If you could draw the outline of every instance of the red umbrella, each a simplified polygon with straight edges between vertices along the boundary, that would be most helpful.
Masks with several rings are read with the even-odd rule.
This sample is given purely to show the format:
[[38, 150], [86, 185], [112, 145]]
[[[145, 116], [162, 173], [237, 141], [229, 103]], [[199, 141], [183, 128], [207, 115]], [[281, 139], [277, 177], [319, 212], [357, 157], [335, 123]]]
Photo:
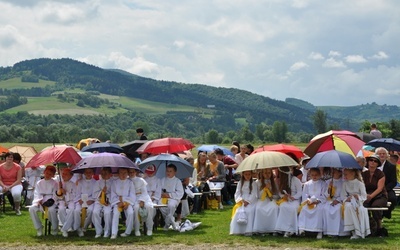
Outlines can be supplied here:
[[309, 143], [303, 152], [311, 157], [320, 152], [331, 150], [336, 150], [350, 154], [354, 156], [360, 151], [365, 143], [354, 133], [349, 131], [343, 130], [332, 130], [325, 133], [315, 136]]
[[189, 140], [181, 138], [163, 138], [161, 139], [157, 139], [149, 141], [140, 146], [137, 150], [138, 153], [147, 153], [157, 155], [155, 154], [168, 153], [175, 153], [182, 152], [188, 150], [189, 150], [195, 147]]
[[81, 157], [77, 152], [74, 147], [68, 146], [55, 146], [47, 149], [37, 154], [30, 160], [26, 166], [26, 168], [35, 167], [39, 167], [37, 166], [57, 163], [68, 163], [72, 165], [74, 165], [80, 161]]
[[301, 149], [293, 145], [280, 144], [277, 144], [273, 145], [266, 145], [262, 147], [255, 149], [252, 153], [252, 154], [265, 151], [274, 151], [284, 153], [286, 154], [291, 153], [299, 159], [301, 159], [304, 155], [304, 154]]

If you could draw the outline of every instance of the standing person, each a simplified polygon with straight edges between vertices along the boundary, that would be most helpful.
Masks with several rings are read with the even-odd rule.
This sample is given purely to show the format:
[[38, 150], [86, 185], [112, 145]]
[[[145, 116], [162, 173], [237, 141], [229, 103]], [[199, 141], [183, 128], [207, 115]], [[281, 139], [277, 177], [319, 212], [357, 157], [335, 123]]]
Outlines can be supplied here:
[[62, 179], [63, 181], [61, 186], [59, 182], [59, 189], [57, 193], [59, 199], [58, 208], [59, 206], [58, 212], [59, 218], [62, 225], [61, 230], [63, 237], [68, 237], [68, 232], [74, 224], [74, 213], [75, 207], [76, 187], [76, 183], [72, 180], [73, 174], [70, 168], [64, 168], [61, 172]]
[[298, 207], [299, 207], [302, 195], [302, 183], [297, 177], [293, 176], [292, 171], [290, 167], [278, 167], [279, 180], [278, 187], [280, 193], [281, 199], [276, 202], [279, 206], [279, 212], [276, 224], [276, 231], [284, 233], [284, 237], [290, 237], [293, 235], [298, 233]]
[[[96, 233], [95, 238], [100, 238], [104, 230], [104, 238], [110, 237], [111, 230], [112, 212], [112, 208], [109, 201], [111, 197], [112, 171], [111, 167], [103, 167], [101, 170], [101, 179], [97, 180], [95, 185], [93, 189], [93, 194], [92, 196], [95, 201], [93, 210], [92, 219], [95, 229]], [[102, 214], [103, 215], [104, 225], [103, 229], [102, 222]]]
[[344, 169], [344, 181], [341, 193], [341, 199], [345, 202], [343, 203], [344, 209], [344, 231], [348, 231], [352, 233], [351, 239], [365, 238], [370, 232], [369, 220], [367, 208], [364, 207], [363, 204], [367, 197], [366, 189], [364, 184], [362, 180], [361, 173], [356, 169]]
[[299, 235], [304, 236], [306, 231], [317, 232], [317, 239], [321, 239], [323, 235], [323, 219], [324, 205], [326, 201], [325, 194], [326, 189], [326, 185], [325, 181], [321, 180], [321, 171], [317, 168], [310, 168], [309, 171], [311, 180], [307, 181], [303, 186], [302, 199], [303, 202], [300, 208], [300, 211], [298, 219], [299, 223]]
[[136, 199], [135, 203], [133, 204], [134, 210], [134, 226], [135, 236], [141, 236], [140, 229], [140, 221], [145, 222], [147, 229], [146, 235], [151, 237], [154, 222], [153, 219], [153, 203], [151, 198], [148, 193], [147, 188], [147, 182], [141, 177], [137, 176], [139, 170], [131, 168], [128, 172], [129, 172], [129, 177], [134, 184]]
[[276, 203], [276, 198], [279, 197], [278, 192], [277, 186], [276, 186], [273, 174], [272, 169], [262, 169], [260, 173], [260, 178], [256, 182], [258, 194], [257, 193], [258, 200], [256, 204], [254, 219], [253, 229], [253, 233], [275, 233], [276, 223], [279, 211], [279, 207]]
[[111, 239], [116, 239], [118, 232], [119, 218], [122, 211], [124, 211], [126, 218], [126, 228], [124, 233], [120, 234], [121, 237], [126, 237], [130, 235], [132, 231], [133, 227], [134, 213], [132, 204], [134, 204], [136, 199], [135, 190], [133, 183], [128, 177], [128, 169], [122, 167], [118, 169], [118, 178], [113, 181], [111, 188], [111, 205], [113, 208], [113, 212], [111, 232]]
[[[255, 206], [257, 199], [257, 186], [252, 177], [252, 171], [243, 171], [241, 177], [241, 179], [238, 184], [235, 194], [235, 200], [236, 204], [232, 211], [232, 218], [230, 224], [230, 235], [244, 234], [246, 236], [251, 236], [253, 231], [254, 213]], [[247, 224], [242, 224], [238, 223], [239, 215], [239, 210], [243, 208], [247, 218]]]
[[[379, 156], [375, 155], [370, 156], [366, 157], [367, 161], [367, 165], [368, 171], [363, 172], [362, 175], [366, 189], [367, 194], [367, 198], [364, 202], [365, 207], [387, 207], [387, 193], [385, 189], [385, 177], [384, 173], [380, 170], [378, 168], [381, 164]], [[377, 224], [377, 233], [376, 231], [377, 236], [382, 236], [382, 211], [372, 211], [373, 218]]]
[[169, 164], [166, 168], [166, 177], [161, 179], [161, 188], [162, 190], [160, 203], [168, 206], [167, 207], [159, 208], [164, 218], [165, 222], [164, 230], [168, 230], [171, 225], [174, 230], [178, 230], [176, 225], [175, 222], [174, 214], [178, 206], [180, 201], [184, 194], [183, 186], [180, 180], [175, 175], [177, 171], [177, 167], [173, 164]]
[[376, 124], [374, 123], [372, 123], [370, 127], [371, 129], [370, 134], [373, 135], [377, 138], [382, 138], [382, 134], [381, 131], [379, 131]]
[[324, 235], [335, 236], [343, 236], [348, 235], [348, 232], [344, 232], [344, 222], [341, 214], [342, 208], [341, 210], [342, 205], [341, 192], [343, 184], [342, 173], [341, 169], [334, 168], [332, 173], [333, 173], [332, 179], [327, 180], [327, 187], [325, 194], [324, 194], [326, 198], [327, 202], [325, 203], [323, 211], [324, 219], [323, 225], [324, 229], [323, 231]]
[[13, 152], [8, 152], [4, 154], [5, 162], [0, 165], [0, 192], [5, 193], [9, 191], [13, 198], [16, 215], [21, 215], [20, 209], [22, 188], [23, 189], [21, 182], [22, 178], [22, 169], [19, 164], [14, 163], [13, 158]]
[[144, 132], [143, 128], [138, 128], [137, 127], [136, 132], [139, 138], [139, 140], [147, 140], [147, 137]]
[[388, 160], [389, 155], [387, 150], [383, 147], [379, 147], [375, 149], [375, 154], [379, 156], [381, 164], [378, 168], [379, 170], [383, 171], [383, 172], [385, 176], [385, 188], [387, 193], [388, 199], [388, 201], [392, 203], [391, 204], [389, 208], [389, 210], [383, 212], [383, 216], [389, 219], [391, 218], [391, 214], [392, 210], [396, 207], [397, 201], [396, 195], [393, 189], [395, 188], [397, 184], [396, 171], [396, 166], [390, 163]]
[[47, 166], [44, 172], [44, 179], [40, 180], [37, 184], [34, 194], [34, 199], [32, 205], [29, 209], [29, 212], [35, 228], [37, 231], [37, 236], [42, 236], [42, 230], [43, 228], [42, 223], [37, 213], [40, 211], [44, 211], [47, 213], [52, 226], [51, 233], [53, 235], [58, 235], [58, 224], [57, 213], [56, 209], [55, 196], [58, 189], [58, 184], [53, 178], [56, 172], [56, 168], [53, 166]]

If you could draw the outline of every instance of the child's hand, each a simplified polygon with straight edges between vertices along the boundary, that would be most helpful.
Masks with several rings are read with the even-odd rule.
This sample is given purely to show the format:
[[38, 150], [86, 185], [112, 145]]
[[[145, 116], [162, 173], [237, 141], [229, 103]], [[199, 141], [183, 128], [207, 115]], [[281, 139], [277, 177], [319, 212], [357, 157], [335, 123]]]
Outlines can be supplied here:
[[334, 206], [340, 203], [338, 200], [334, 200], [331, 204], [333, 206]]
[[248, 201], [243, 201], [244, 206], [246, 207], [249, 203]]
[[356, 200], [358, 201], [359, 200], [359, 196], [356, 194], [353, 195]]
[[122, 204], [124, 205], [123, 208], [125, 211], [130, 205], [130, 203], [126, 202]]

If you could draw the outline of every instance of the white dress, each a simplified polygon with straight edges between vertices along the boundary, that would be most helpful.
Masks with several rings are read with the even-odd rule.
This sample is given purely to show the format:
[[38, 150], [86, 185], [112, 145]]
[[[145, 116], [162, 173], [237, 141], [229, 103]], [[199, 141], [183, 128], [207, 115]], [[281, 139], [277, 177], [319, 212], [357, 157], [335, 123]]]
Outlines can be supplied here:
[[[262, 194], [265, 193], [265, 189], [260, 190], [261, 186], [261, 181], [257, 179], [256, 184], [258, 192], [258, 199], [256, 204], [254, 220], [253, 227], [253, 233], [271, 233], [275, 232], [276, 226], [277, 216], [278, 218], [279, 207], [276, 203], [276, 197], [270, 197], [272, 198], [267, 197], [263, 200], [261, 200]], [[265, 180], [265, 184], [270, 184], [270, 180]], [[270, 189], [270, 190], [272, 194], [272, 190]]]
[[153, 204], [147, 190], [147, 183], [143, 178], [139, 177], [135, 176], [137, 177], [131, 178], [133, 182], [135, 189], [136, 197], [136, 201], [134, 205], [134, 227], [135, 233], [136, 235], [140, 235], [140, 220], [139, 215], [140, 201], [144, 202], [144, 208], [147, 212], [147, 217], [145, 218], [141, 218], [142, 222], [146, 222], [146, 224], [148, 231], [152, 231], [153, 225]]
[[291, 196], [295, 199], [292, 201], [284, 202], [279, 205], [279, 212], [278, 217], [276, 223], [276, 231], [283, 232], [287, 232], [295, 234], [299, 233], [298, 232], [298, 207], [299, 207], [302, 195], [302, 184], [300, 180], [296, 177], [292, 175], [291, 182]]
[[[344, 181], [343, 187], [341, 193], [341, 198], [345, 201], [349, 196], [353, 196], [350, 202], [344, 202], [344, 231], [354, 231], [356, 235], [357, 235], [363, 238], [370, 234], [370, 229], [368, 213], [367, 209], [363, 206], [363, 202], [365, 201], [367, 196], [365, 187], [364, 183], [357, 179], [348, 181]], [[359, 197], [358, 202], [354, 197], [356, 193]]]
[[[252, 182], [252, 190], [250, 193], [250, 181], [245, 181], [242, 187], [241, 181], [239, 181], [234, 197], [235, 197], [235, 202], [237, 203], [243, 200], [249, 202], [249, 203], [244, 209], [246, 213], [247, 217], [247, 224], [244, 225], [237, 223], [238, 213], [236, 212], [233, 217], [230, 224], [230, 234], [239, 234], [252, 233], [253, 228], [254, 214], [255, 205], [257, 201], [257, 187], [256, 182]], [[241, 208], [239, 208], [235, 211], [237, 211]]]
[[307, 201], [308, 198], [312, 200], [316, 199], [320, 201], [320, 203], [310, 208], [306, 203], [302, 208], [300, 212], [298, 220], [299, 222], [299, 230], [314, 232], [323, 232], [323, 217], [324, 207], [326, 200], [325, 194], [326, 190], [326, 182], [322, 180], [315, 181], [311, 180], [304, 184], [303, 188], [302, 201], [303, 203]]
[[[326, 198], [326, 202], [324, 206], [324, 215], [323, 220], [324, 218], [323, 229], [324, 227], [323, 233], [326, 235], [340, 236], [344, 236], [349, 234], [348, 232], [344, 232], [344, 223], [343, 219], [341, 215], [341, 209], [342, 205], [341, 192], [343, 184], [342, 178], [338, 179], [332, 179], [327, 181], [327, 188], [325, 194]], [[329, 185], [333, 182], [333, 191], [330, 190]], [[335, 205], [331, 203], [336, 200], [340, 202]]]

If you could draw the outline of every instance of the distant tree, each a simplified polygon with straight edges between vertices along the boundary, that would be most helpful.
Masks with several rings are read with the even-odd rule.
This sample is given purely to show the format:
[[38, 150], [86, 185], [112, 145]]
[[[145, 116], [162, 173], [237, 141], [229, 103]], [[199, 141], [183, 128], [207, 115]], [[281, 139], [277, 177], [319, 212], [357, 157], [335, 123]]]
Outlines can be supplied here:
[[214, 129], [211, 130], [206, 133], [206, 143], [211, 144], [217, 144], [221, 142], [220, 138], [219, 137], [218, 131], [214, 130]]
[[114, 143], [120, 143], [124, 142], [125, 138], [125, 135], [122, 130], [118, 129], [117, 129], [113, 131], [111, 135], [111, 141]]
[[391, 131], [389, 135], [390, 138], [394, 138], [398, 140], [400, 139], [400, 120], [395, 120], [393, 119], [389, 121], [389, 126]]
[[273, 123], [272, 130], [275, 143], [276, 142], [280, 143], [285, 142], [287, 138], [287, 134], [288, 130], [286, 123], [283, 121], [276, 121]]
[[318, 109], [313, 116], [314, 126], [314, 127], [318, 134], [323, 133], [327, 131], [327, 114], [322, 110]]
[[77, 102], [77, 106], [82, 107], [86, 106], [85, 105], [85, 104], [83, 100], [80, 100]]

